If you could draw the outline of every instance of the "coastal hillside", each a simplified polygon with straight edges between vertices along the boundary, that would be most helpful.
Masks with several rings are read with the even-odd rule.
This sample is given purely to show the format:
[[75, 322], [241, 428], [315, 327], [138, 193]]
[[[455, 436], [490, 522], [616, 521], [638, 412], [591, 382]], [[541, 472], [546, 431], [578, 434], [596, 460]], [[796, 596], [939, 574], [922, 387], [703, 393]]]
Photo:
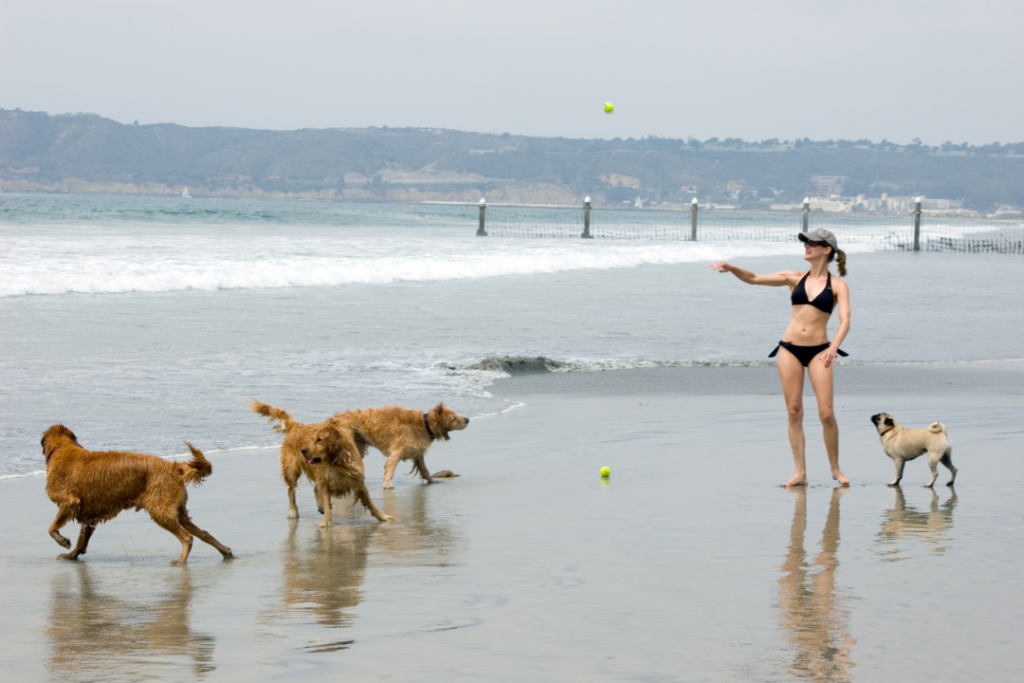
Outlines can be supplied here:
[[645, 205], [684, 205], [696, 196], [702, 201], [750, 209], [799, 202], [806, 196], [922, 196], [963, 201], [962, 207], [986, 212], [1000, 205], [1024, 206], [1024, 143], [973, 146], [949, 143], [936, 147], [864, 141], [688, 140], [658, 138], [595, 140], [532, 137], [425, 128], [312, 129], [277, 131], [219, 127], [192, 128], [173, 124], [123, 124], [92, 114], [59, 115], [0, 109], [0, 191], [180, 194], [186, 185], [193, 196], [256, 196], [367, 201], [475, 201], [484, 196], [489, 202], [578, 205], [587, 194], [597, 206], [631, 204], [639, 197]]

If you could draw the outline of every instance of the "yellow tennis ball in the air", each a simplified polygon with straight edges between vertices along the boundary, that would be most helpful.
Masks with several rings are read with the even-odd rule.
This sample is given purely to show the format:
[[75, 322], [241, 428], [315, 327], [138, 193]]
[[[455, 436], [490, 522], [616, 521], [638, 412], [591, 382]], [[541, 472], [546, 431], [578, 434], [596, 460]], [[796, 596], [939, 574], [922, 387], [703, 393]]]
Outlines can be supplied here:
[[610, 470], [607, 466], [600, 468], [600, 474], [602, 478], [608, 478], [610, 475]]
[[614, 106], [613, 104], [609, 102], [605, 102], [603, 108], [605, 113], [610, 114], [614, 111]]

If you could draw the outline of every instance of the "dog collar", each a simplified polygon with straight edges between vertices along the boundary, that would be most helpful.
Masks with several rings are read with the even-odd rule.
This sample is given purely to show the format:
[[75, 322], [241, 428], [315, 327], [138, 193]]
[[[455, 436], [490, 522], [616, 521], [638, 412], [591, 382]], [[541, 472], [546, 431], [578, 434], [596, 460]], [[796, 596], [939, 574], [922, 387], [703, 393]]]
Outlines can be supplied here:
[[46, 464], [48, 464], [54, 452], [56, 451], [56, 447], [52, 449], [51, 449], [50, 453], [47, 455], [46, 460]]
[[890, 427], [884, 431], [879, 433], [880, 437], [881, 437], [888, 433], [894, 429], [894, 427]]
[[430, 427], [428, 417], [428, 413], [424, 412], [423, 415], [423, 419], [424, 425], [429, 436], [430, 436], [431, 440], [435, 440], [436, 438]]

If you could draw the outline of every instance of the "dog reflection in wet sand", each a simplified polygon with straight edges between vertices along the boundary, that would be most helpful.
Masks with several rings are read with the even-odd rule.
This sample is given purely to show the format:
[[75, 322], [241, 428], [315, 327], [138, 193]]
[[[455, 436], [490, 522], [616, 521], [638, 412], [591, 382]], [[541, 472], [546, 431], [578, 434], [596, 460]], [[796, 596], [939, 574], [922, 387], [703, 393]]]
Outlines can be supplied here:
[[253, 400], [250, 405], [251, 410], [267, 418], [269, 422], [279, 422], [273, 429], [286, 435], [281, 447], [281, 462], [282, 476], [288, 488], [289, 518], [299, 517], [295, 496], [295, 491], [299, 478], [304, 475], [314, 484], [314, 493], [319, 509], [324, 515], [318, 525], [324, 527], [332, 525], [332, 511], [331, 498], [353, 493], [369, 512], [380, 521], [387, 521], [393, 518], [381, 512], [372, 502], [365, 484], [364, 468], [361, 455], [349, 431], [340, 428], [331, 420], [310, 424], [301, 424], [284, 409]]
[[[415, 566], [418, 573], [424, 566], [448, 566], [459, 561], [463, 540], [446, 517], [432, 519], [428, 507], [432, 498], [425, 487], [416, 487], [397, 496], [393, 491], [383, 492], [382, 508], [403, 520], [401, 525], [384, 525], [356, 520], [347, 525], [335, 525], [327, 532], [306, 530], [292, 520], [282, 556], [283, 609], [276, 606], [265, 611], [260, 618], [270, 622], [298, 618], [329, 627], [343, 627], [352, 625], [354, 610], [363, 598], [368, 559], [372, 554], [378, 565], [399, 566]], [[316, 647], [319, 652], [344, 648], [346, 641], [333, 641]]]
[[849, 490], [846, 486], [833, 489], [828, 513], [820, 544], [821, 550], [809, 566], [804, 545], [804, 539], [807, 522], [806, 489], [794, 489], [795, 505], [789, 548], [785, 562], [781, 568], [785, 574], [779, 581], [780, 605], [783, 625], [789, 633], [789, 639], [795, 650], [792, 672], [796, 678], [808, 678], [819, 681], [846, 681], [852, 678], [853, 663], [850, 659], [850, 648], [855, 642], [846, 631], [847, 611], [838, 607], [835, 591], [835, 572], [839, 565], [837, 554], [840, 537], [839, 499]]
[[[379, 525], [374, 522], [344, 526], [336, 525], [326, 533], [319, 531], [297, 537], [298, 523], [291, 521], [283, 556], [283, 605], [286, 611], [310, 615], [317, 624], [329, 627], [349, 627], [354, 616], [352, 610], [361, 602], [371, 539], [381, 529], [390, 525]], [[276, 607], [264, 614], [269, 620], [282, 617], [282, 611]]]
[[72, 572], [60, 572], [53, 579], [46, 632], [49, 648], [46, 665], [54, 681], [165, 680], [197, 680], [214, 670], [215, 638], [211, 635], [194, 631], [191, 622], [193, 587], [187, 566], [169, 574], [153, 574], [147, 570], [144, 580], [135, 576], [146, 587], [133, 596], [130, 587], [135, 570], [130, 567], [106, 568], [99, 573], [82, 563], [75, 566]]
[[425, 465], [425, 453], [435, 440], [450, 440], [449, 432], [466, 429], [470, 419], [459, 415], [439, 402], [434, 408], [426, 412], [394, 406], [350, 411], [336, 414], [333, 419], [334, 424], [352, 434], [360, 453], [364, 458], [368, 445], [378, 449], [385, 457], [383, 489], [391, 489], [394, 472], [399, 462], [405, 460], [412, 462], [413, 469], [426, 483], [434, 483], [440, 474], [432, 476]]
[[200, 483], [212, 473], [212, 466], [201, 451], [186, 443], [194, 458], [188, 462], [176, 462], [146, 454], [124, 451], [89, 451], [80, 446], [74, 433], [59, 423], [46, 429], [40, 442], [46, 459], [46, 490], [49, 497], [58, 507], [58, 513], [49, 529], [50, 536], [66, 549], [71, 547], [70, 541], [58, 532], [70, 521], [77, 521], [82, 525], [76, 546], [69, 553], [58, 555], [58, 559], [75, 560], [86, 552], [89, 541], [98, 524], [109, 521], [126, 509], [146, 510], [157, 524], [176, 536], [182, 544], [181, 556], [170, 564], [185, 564], [190, 553], [194, 536], [217, 549], [226, 560], [232, 558], [232, 551], [192, 522], [186, 508], [187, 498], [186, 485]]
[[[924, 512], [907, 505], [903, 490], [896, 486], [894, 507], [886, 512], [878, 538], [882, 544], [889, 545], [910, 539], [919, 539], [929, 545], [931, 553], [942, 554], [948, 548], [949, 534], [953, 526], [953, 511], [958, 501], [956, 492], [952, 491], [948, 500], [940, 505], [939, 495], [933, 490], [930, 491], [930, 506], [928, 511]], [[907, 555], [901, 555], [899, 548], [884, 552], [892, 556], [885, 559], [892, 561], [907, 559]]]

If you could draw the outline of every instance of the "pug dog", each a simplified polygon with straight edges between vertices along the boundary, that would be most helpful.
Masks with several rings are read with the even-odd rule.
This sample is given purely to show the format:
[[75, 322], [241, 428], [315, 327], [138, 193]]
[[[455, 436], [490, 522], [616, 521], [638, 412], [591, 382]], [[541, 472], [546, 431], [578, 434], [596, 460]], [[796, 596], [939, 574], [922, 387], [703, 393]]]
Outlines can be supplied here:
[[891, 416], [885, 413], [880, 413], [870, 417], [880, 436], [884, 451], [895, 463], [895, 478], [888, 486], [897, 486], [901, 482], [905, 462], [927, 453], [932, 476], [926, 487], [933, 487], [938, 475], [937, 466], [940, 461], [952, 474], [947, 486], [953, 487], [958, 469], [953, 466], [951, 459], [952, 447], [944, 425], [936, 421], [926, 428], [908, 429], [903, 427]]

